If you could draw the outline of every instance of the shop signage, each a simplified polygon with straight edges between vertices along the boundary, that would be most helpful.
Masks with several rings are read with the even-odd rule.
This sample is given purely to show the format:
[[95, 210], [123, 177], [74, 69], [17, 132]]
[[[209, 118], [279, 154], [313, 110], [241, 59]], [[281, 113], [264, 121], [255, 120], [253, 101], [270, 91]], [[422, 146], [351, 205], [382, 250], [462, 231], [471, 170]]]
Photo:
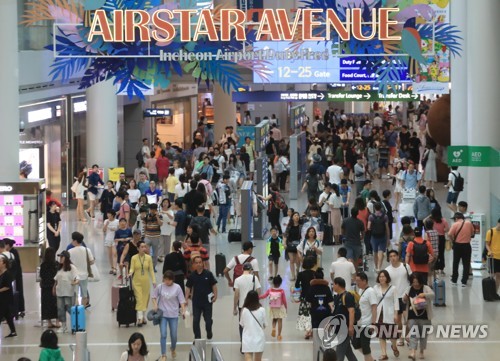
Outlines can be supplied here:
[[448, 165], [451, 166], [483, 167], [500, 167], [500, 151], [491, 147], [483, 146], [448, 146]]
[[44, 108], [28, 112], [27, 114], [28, 118], [28, 122], [31, 123], [37, 122], [49, 119], [52, 119], [53, 115], [52, 108], [48, 107], [49, 108]]
[[108, 171], [108, 180], [115, 182], [117, 182], [119, 179], [120, 173], [124, 173], [125, 171], [126, 170], [122, 167], [118, 167], [114, 168], [109, 168]]
[[232, 95], [233, 102], [241, 103], [254, 102], [268, 102], [291, 101], [340, 101], [338, 102], [350, 101], [414, 101], [419, 99], [419, 95], [414, 94], [410, 91], [403, 91], [385, 94], [375, 91], [351, 91], [337, 90], [335, 91], [297, 91], [293, 92], [287, 91], [266, 91], [244, 92], [234, 92]]
[[171, 116], [172, 114], [172, 110], [167, 108], [164, 109], [148, 108], [143, 111], [144, 117], [160, 117]]
[[[247, 23], [252, 21], [252, 14], [239, 9], [219, 9], [217, 13], [210, 9], [203, 9], [199, 12], [195, 9], [160, 9], [153, 12], [138, 9], [124, 10], [114, 10], [108, 13], [105, 9], [97, 9], [94, 14], [90, 30], [86, 39], [90, 44], [97, 36], [105, 42], [149, 42], [153, 40], [166, 43], [171, 42], [178, 35], [181, 42], [197, 41], [200, 37], [207, 36], [209, 41], [247, 41]], [[390, 27], [398, 25], [398, 21], [388, 19], [398, 12], [399, 8], [373, 8], [371, 12], [371, 30], [368, 34], [363, 29], [366, 25], [362, 8], [346, 9], [345, 23], [334, 9], [300, 8], [292, 18], [286, 9], [268, 9], [262, 10], [255, 38], [258, 42], [263, 36], [274, 41], [293, 41], [297, 40], [308, 41], [327, 41], [331, 39], [332, 28], [342, 41], [348, 41], [352, 38], [361, 41], [370, 41], [374, 39], [382, 41], [401, 41], [401, 35], [390, 35]], [[321, 26], [324, 30], [325, 36], [318, 36], [317, 31]], [[324, 18], [324, 22], [318, 21], [318, 17]], [[197, 21], [192, 18], [196, 13]]]
[[449, 83], [445, 82], [446, 83], [438, 82], [422, 82], [420, 83], [413, 83], [413, 93], [416, 94], [449, 94], [450, 90], [450, 88]]
[[13, 187], [11, 186], [0, 186], [0, 192], [11, 192], [13, 191]]

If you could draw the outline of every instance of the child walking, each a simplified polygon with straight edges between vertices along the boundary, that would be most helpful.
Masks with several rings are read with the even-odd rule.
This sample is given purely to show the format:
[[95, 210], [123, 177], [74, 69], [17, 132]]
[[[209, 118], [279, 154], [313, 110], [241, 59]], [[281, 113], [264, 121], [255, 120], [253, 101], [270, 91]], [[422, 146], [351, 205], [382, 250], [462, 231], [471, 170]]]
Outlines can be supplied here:
[[269, 289], [263, 294], [258, 298], [263, 299], [269, 297], [269, 301], [270, 313], [272, 320], [272, 329], [271, 336], [276, 338], [276, 323], [278, 326], [277, 340], [282, 341], [281, 331], [282, 333], [283, 320], [287, 314], [287, 304], [285, 292], [281, 287], [282, 282], [282, 278], [278, 275], [272, 279], [273, 287]]
[[117, 256], [114, 242], [115, 232], [119, 226], [119, 222], [116, 218], [116, 212], [113, 210], [107, 210], [107, 218], [104, 222], [103, 231], [105, 235], [104, 241], [104, 245], [107, 249], [108, 256], [108, 260], [110, 265], [110, 269], [109, 274], [115, 275], [118, 273], [116, 272]]
[[[277, 276], [278, 272], [279, 258], [280, 260], [281, 253], [284, 249], [283, 243], [281, 237], [279, 237], [277, 228], [272, 227], [270, 232], [272, 236], [267, 240], [266, 245], [266, 252], [268, 256], [269, 264], [269, 281], [273, 280]], [[273, 263], [275, 268], [273, 273]]]

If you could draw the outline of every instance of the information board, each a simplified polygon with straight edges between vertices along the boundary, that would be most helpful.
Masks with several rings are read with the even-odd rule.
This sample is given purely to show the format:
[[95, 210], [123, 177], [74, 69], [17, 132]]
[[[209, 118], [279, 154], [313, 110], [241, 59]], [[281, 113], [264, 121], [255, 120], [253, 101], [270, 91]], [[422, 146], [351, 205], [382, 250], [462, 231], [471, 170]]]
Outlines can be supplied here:
[[291, 129], [299, 129], [305, 122], [306, 118], [306, 114], [305, 105], [301, 104], [290, 109], [290, 119]]
[[[377, 75], [362, 68], [362, 63], [360, 59], [355, 57], [339, 57], [331, 53], [332, 42], [305, 42], [301, 44], [295, 44], [284, 41], [260, 41], [254, 43], [253, 50], [262, 53], [265, 69], [253, 73], [253, 83], [331, 83], [346, 82], [353, 83], [362, 82], [376, 82]], [[401, 78], [410, 83], [412, 82], [406, 68], [400, 68]]]

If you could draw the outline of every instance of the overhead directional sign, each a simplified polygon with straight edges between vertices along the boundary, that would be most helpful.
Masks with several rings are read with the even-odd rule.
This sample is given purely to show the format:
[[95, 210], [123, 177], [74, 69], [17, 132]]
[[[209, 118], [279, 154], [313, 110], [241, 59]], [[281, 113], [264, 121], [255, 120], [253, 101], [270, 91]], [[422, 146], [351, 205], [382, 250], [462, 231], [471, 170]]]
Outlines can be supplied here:
[[410, 91], [403, 91], [392, 93], [383, 94], [376, 91], [357, 91], [335, 90], [329, 91], [266, 91], [244, 92], [234, 92], [232, 95], [232, 101], [237, 103], [260, 102], [298, 101], [335, 101], [339, 102], [344, 101], [412, 101], [419, 99], [419, 95], [414, 94]]

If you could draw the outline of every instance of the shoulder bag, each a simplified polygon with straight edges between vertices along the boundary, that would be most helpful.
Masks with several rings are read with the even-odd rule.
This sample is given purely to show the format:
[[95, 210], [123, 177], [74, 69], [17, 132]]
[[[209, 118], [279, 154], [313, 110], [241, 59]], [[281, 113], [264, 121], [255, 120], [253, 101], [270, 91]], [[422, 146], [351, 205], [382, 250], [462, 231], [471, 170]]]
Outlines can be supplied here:
[[264, 327], [262, 325], [255, 316], [252, 311], [249, 310], [250, 313], [255, 320], [261, 328], [262, 329], [264, 330]]
[[87, 267], [88, 277], [88, 281], [91, 282], [96, 282], [100, 281], [100, 273], [98, 269], [96, 264], [90, 264], [90, 259], [89, 255], [88, 250], [89, 249], [85, 248], [86, 254]]

